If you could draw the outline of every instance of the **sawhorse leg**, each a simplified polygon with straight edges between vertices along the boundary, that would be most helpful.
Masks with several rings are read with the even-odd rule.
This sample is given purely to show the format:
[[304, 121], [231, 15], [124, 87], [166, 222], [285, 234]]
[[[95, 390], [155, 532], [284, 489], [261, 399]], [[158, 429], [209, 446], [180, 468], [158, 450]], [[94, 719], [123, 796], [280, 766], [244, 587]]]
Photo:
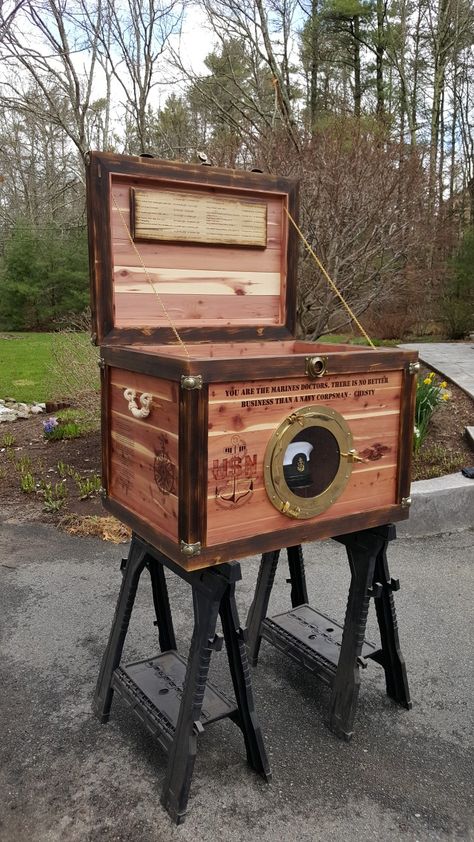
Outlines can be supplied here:
[[291, 604], [293, 608], [308, 603], [308, 598], [305, 574], [304, 560], [301, 544], [287, 548], [287, 552], [290, 577], [287, 583], [291, 584]]
[[161, 803], [177, 824], [184, 821], [197, 748], [197, 736], [203, 730], [200, 719], [205, 689], [212, 650], [220, 647], [221, 643], [215, 633], [220, 601], [225, 587], [217, 578], [207, 592], [193, 590], [194, 628], [189, 654], [177, 725], [168, 758], [167, 770], [162, 790]]
[[374, 597], [381, 641], [381, 650], [371, 657], [383, 666], [385, 674], [387, 694], [396, 702], [407, 709], [412, 709], [405, 661], [400, 648], [397, 620], [393, 592], [399, 590], [399, 581], [390, 577], [385, 543], [377, 556], [375, 566], [374, 583], [381, 583], [381, 592]]
[[264, 553], [261, 560], [254, 597], [248, 614], [247, 621], [248, 656], [251, 666], [254, 667], [258, 664], [258, 658], [261, 642], [261, 625], [267, 614], [269, 601], [279, 560], [280, 550]]
[[146, 552], [136, 540], [132, 539], [128, 557], [124, 568], [122, 581], [108, 643], [102, 661], [93, 701], [93, 711], [103, 723], [108, 721], [113, 696], [112, 681], [114, 670], [119, 666], [131, 615], [141, 574], [146, 564]]
[[267, 781], [271, 781], [271, 774], [255, 709], [246, 646], [246, 632], [240, 627], [235, 595], [235, 584], [231, 584], [227, 589], [221, 602], [220, 613], [227, 653], [238, 709], [234, 718], [241, 729], [244, 737], [249, 765]]
[[[388, 525], [338, 537], [334, 539], [345, 545], [351, 571], [351, 582], [338, 660], [330, 672], [332, 688], [330, 726], [334, 733], [347, 740], [351, 738], [360, 685], [359, 668], [366, 665], [362, 653], [370, 597], [374, 597], [381, 640], [381, 648], [369, 655], [365, 649], [365, 656], [379, 662], [384, 668], [388, 695], [407, 709], [411, 707], [405, 663], [400, 648], [393, 592], [399, 588], [398, 581], [390, 579], [387, 560], [387, 544], [396, 537], [395, 526]], [[247, 618], [249, 659], [253, 667], [257, 664], [262, 634], [262, 624], [266, 617], [280, 552], [279, 550], [262, 555], [255, 595]], [[292, 609], [308, 604], [302, 549], [300, 545], [288, 549]]]
[[340, 653], [331, 694], [329, 726], [331, 730], [338, 736], [348, 740], [353, 736], [353, 725], [360, 687], [360, 662], [365, 633], [369, 603], [373, 584], [377, 556], [389, 539], [390, 526], [341, 536], [336, 539], [346, 547], [351, 573], [351, 579]]
[[[247, 648], [249, 660], [252, 667], [257, 666], [261, 640], [261, 625], [267, 614], [269, 601], [279, 560], [280, 550], [276, 550], [262, 555], [254, 598], [247, 617], [247, 635], [248, 643]], [[308, 598], [302, 549], [301, 544], [286, 548], [287, 552], [290, 578], [286, 582], [291, 585], [291, 601], [292, 607], [308, 603]]]
[[237, 703], [237, 710], [232, 717], [243, 733], [249, 765], [268, 782], [272, 777], [255, 711], [243, 631], [240, 627], [235, 598], [235, 583], [228, 583], [211, 570], [205, 577], [206, 591], [193, 591], [195, 625], [190, 650], [183, 693], [175, 736], [169, 755], [168, 766], [162, 793], [161, 802], [178, 825], [184, 819], [196, 754], [198, 734], [203, 730], [200, 718], [212, 650], [221, 649], [223, 639], [215, 633], [217, 617], [220, 612], [230, 670]]
[[155, 609], [156, 619], [155, 624], [158, 628], [159, 638], [159, 643], [161, 651], [177, 650], [169, 599], [167, 585], [163, 566], [157, 562], [153, 557], [147, 554], [146, 559], [146, 565], [151, 577], [153, 600]]
[[[237, 710], [225, 699], [224, 713], [217, 711], [213, 717], [230, 716], [241, 729], [244, 737], [249, 765], [267, 780], [271, 778], [269, 765], [255, 711], [243, 631], [240, 627], [235, 597], [235, 582], [241, 578], [240, 565], [234, 561], [209, 570], [188, 572], [134, 535], [123, 573], [123, 580], [108, 644], [103, 659], [94, 700], [94, 710], [103, 723], [108, 720], [114, 687], [123, 689], [127, 667], [120, 669], [120, 661], [141, 573], [146, 566], [150, 573], [161, 649], [182, 662], [175, 651], [176, 645], [164, 569], [164, 565], [191, 585], [193, 595], [194, 627], [182, 690], [178, 693], [175, 717], [158, 727], [160, 706], [153, 717], [152, 733], [157, 734], [156, 728], [161, 728], [161, 744], [168, 752], [168, 761], [161, 802], [177, 824], [184, 820], [196, 754], [198, 734], [203, 731], [202, 712], [211, 654], [222, 647], [223, 638], [215, 633], [217, 617], [221, 614], [228, 659], [237, 702]], [[141, 715], [146, 717], [147, 707], [142, 704], [143, 693], [138, 678], [132, 707], [141, 707]], [[204, 722], [213, 721], [212, 716], [204, 712]], [[140, 667], [143, 662], [128, 667]]]

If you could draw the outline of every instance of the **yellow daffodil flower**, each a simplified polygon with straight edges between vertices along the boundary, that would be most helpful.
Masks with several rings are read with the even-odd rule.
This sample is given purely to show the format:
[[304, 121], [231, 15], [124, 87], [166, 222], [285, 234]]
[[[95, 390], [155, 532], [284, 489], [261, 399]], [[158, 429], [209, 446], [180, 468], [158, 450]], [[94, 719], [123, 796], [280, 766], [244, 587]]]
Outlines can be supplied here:
[[432, 378], [428, 377], [424, 379], [423, 383], [427, 385], [430, 385], [431, 383], [431, 379]]
[[441, 382], [440, 387], [440, 388], [444, 389], [447, 388], [447, 383], [448, 382], [445, 381]]

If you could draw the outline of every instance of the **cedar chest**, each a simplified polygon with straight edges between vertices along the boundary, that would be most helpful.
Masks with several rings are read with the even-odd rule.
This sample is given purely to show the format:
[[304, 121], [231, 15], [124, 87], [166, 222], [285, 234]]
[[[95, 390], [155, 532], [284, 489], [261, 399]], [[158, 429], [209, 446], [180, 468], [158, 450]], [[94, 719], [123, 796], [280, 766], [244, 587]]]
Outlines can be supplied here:
[[305, 342], [295, 339], [296, 282], [298, 238], [286, 212], [297, 218], [298, 186], [294, 180], [263, 174], [111, 154], [90, 153], [87, 170], [88, 219], [94, 341], [99, 344], [102, 388], [102, 442], [104, 506], [146, 540], [186, 569], [201, 568], [239, 557], [402, 520], [408, 517], [417, 355], [413, 352]]

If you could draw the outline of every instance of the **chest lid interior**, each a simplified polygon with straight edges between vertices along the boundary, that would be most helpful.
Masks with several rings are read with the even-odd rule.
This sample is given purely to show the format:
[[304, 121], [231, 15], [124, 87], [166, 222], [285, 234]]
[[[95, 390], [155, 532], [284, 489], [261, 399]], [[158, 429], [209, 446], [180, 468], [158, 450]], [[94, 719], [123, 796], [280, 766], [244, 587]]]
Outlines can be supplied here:
[[105, 153], [90, 153], [87, 177], [87, 198], [94, 340], [100, 344], [177, 343], [174, 327], [185, 342], [205, 342], [231, 337], [235, 340], [290, 338], [295, 333], [297, 240], [286, 211], [297, 217], [297, 181], [271, 175]]

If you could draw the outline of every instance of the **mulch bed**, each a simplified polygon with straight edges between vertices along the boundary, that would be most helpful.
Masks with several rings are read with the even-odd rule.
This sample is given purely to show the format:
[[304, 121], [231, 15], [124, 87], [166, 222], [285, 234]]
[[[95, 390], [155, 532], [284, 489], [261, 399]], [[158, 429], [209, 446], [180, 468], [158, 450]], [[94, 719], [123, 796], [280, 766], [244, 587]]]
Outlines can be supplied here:
[[[32, 461], [30, 471], [37, 482], [44, 480], [53, 484], [63, 481], [58, 470], [58, 464], [62, 463], [85, 478], [100, 474], [101, 468], [100, 432], [96, 431], [71, 440], [48, 441], [44, 438], [42, 421], [46, 416], [38, 416], [30, 419], [1, 424], [0, 430], [0, 506], [28, 507], [32, 506], [40, 512], [42, 520], [46, 522], [56, 522], [66, 513], [74, 513], [82, 516], [103, 514], [103, 510], [98, 493], [85, 500], [80, 500], [76, 480], [68, 475], [63, 479], [68, 491], [65, 503], [57, 512], [47, 512], [42, 510], [41, 488], [37, 493], [24, 493], [20, 486], [20, 467], [26, 456]], [[11, 434], [15, 439], [14, 446], [4, 447], [3, 442], [4, 436]]]
[[447, 383], [450, 394], [450, 401], [443, 402], [433, 414], [429, 431], [427, 438], [414, 458], [412, 470], [412, 481], [431, 478], [457, 472], [464, 467], [474, 465], [474, 453], [465, 436], [465, 427], [474, 425], [474, 401], [464, 392], [452, 383]]
[[[38, 482], [42, 479], [53, 484], [63, 481], [58, 470], [58, 463], [62, 463], [85, 478], [89, 476], [100, 474], [100, 432], [96, 431], [71, 440], [49, 441], [44, 438], [42, 421], [45, 415], [12, 423], [5, 423], [0, 426], [0, 508], [14, 510], [15, 516], [25, 520], [38, 519], [47, 522], [72, 524], [71, 529], [81, 530], [81, 522], [90, 523], [90, 533], [99, 534], [98, 518], [105, 515], [98, 492], [86, 500], [80, 500], [76, 480], [68, 475], [64, 480], [69, 492], [63, 506], [58, 511], [48, 512], [43, 509], [44, 502], [40, 487], [37, 493], [23, 493], [20, 487], [20, 464], [27, 456], [31, 461], [31, 472]], [[468, 465], [474, 465], [474, 454], [464, 436], [465, 426], [474, 424], [474, 402], [456, 386], [450, 384], [451, 399], [442, 405], [434, 415], [428, 437], [414, 461], [412, 476], [414, 480], [433, 477], [455, 472]], [[15, 437], [14, 445], [5, 447], [3, 443], [4, 436], [9, 434]], [[110, 534], [110, 522], [105, 532]]]

